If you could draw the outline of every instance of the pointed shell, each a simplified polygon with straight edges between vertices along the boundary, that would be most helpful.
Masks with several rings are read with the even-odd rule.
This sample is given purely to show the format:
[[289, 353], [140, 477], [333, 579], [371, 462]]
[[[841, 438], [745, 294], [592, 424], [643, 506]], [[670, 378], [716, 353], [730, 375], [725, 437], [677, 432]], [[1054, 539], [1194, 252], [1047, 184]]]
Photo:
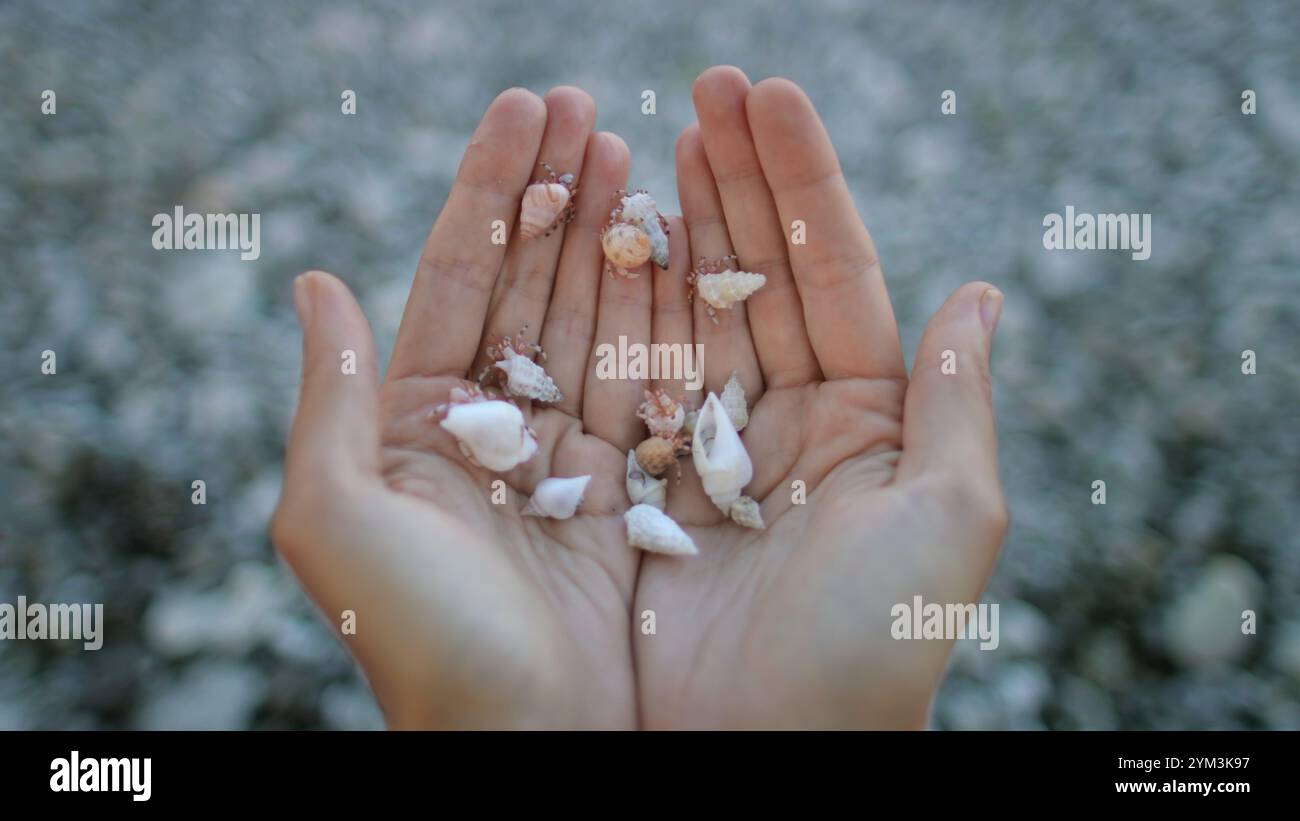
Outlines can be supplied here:
[[697, 555], [698, 550], [690, 536], [665, 514], [656, 508], [646, 504], [637, 504], [630, 508], [624, 515], [628, 536], [628, 545], [653, 552], [671, 555]]
[[609, 227], [602, 236], [602, 246], [606, 257], [614, 266], [625, 271], [629, 271], [643, 265], [650, 257], [652, 249], [650, 236], [636, 225], [620, 222]]
[[667, 234], [662, 225], [655, 201], [647, 192], [638, 191], [623, 198], [621, 204], [621, 218], [642, 228], [649, 237], [651, 244], [651, 257], [659, 268], [667, 268], [669, 263], [669, 244]]
[[495, 367], [501, 370], [507, 378], [504, 390], [508, 395], [526, 397], [539, 402], [552, 403], [562, 401], [562, 395], [555, 383], [542, 367], [529, 358], [509, 349], [505, 358], [495, 363]]
[[462, 451], [474, 464], [498, 472], [506, 471], [529, 459], [537, 451], [537, 442], [525, 424], [522, 413], [515, 404], [501, 400], [485, 400], [452, 405], [440, 425], [458, 439]]
[[765, 528], [758, 504], [755, 500], [747, 496], [741, 496], [731, 504], [727, 512], [733, 521], [745, 527], [760, 530]]
[[767, 278], [762, 274], [740, 271], [724, 271], [717, 273], [700, 274], [696, 280], [696, 291], [708, 304], [717, 309], [727, 309], [737, 302], [743, 301], [765, 284]]
[[580, 504], [586, 488], [592, 477], [588, 475], [570, 478], [550, 477], [543, 480], [539, 483], [523, 512], [524, 516], [537, 516], [558, 519], [567, 519], [572, 517]]
[[667, 478], [655, 478], [649, 475], [638, 463], [635, 450], [629, 449], [628, 454], [626, 480], [626, 488], [629, 499], [633, 505], [642, 504], [648, 505], [660, 510], [664, 510], [666, 506], [666, 496]]
[[747, 402], [744, 389], [738, 378], [738, 373], [733, 371], [719, 398], [737, 433], [746, 427], [749, 417]]
[[635, 453], [638, 462], [646, 472], [655, 477], [660, 476], [677, 461], [676, 448], [671, 440], [656, 436], [651, 436], [637, 446]]
[[732, 502], [738, 499], [743, 488], [752, 479], [752, 464], [738, 434], [716, 394], [710, 393], [698, 417], [692, 444], [693, 463], [701, 479], [704, 489], [716, 506], [724, 512], [728, 512]]
[[553, 227], [561, 213], [568, 204], [571, 197], [570, 188], [558, 183], [539, 182], [529, 185], [525, 190], [522, 200], [520, 219], [520, 232], [523, 239], [531, 239], [543, 235]]

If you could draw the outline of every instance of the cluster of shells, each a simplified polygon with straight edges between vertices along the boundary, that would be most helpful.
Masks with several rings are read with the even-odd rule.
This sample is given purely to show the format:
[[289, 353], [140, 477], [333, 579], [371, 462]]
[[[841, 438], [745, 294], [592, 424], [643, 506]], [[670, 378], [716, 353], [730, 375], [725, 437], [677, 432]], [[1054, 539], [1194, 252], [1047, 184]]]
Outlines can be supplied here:
[[[752, 465], [739, 435], [748, 423], [748, 404], [739, 378], [734, 372], [720, 395], [709, 393], [701, 409], [689, 410], [662, 390], [648, 391], [636, 415], [647, 424], [648, 437], [627, 454], [626, 489], [631, 505], [624, 517], [630, 546], [671, 555], [692, 555], [699, 552], [690, 536], [665, 513], [669, 468], [681, 476], [679, 458], [688, 453], [712, 503], [739, 525], [760, 529], [764, 527], [757, 502], [742, 492], [752, 477]], [[497, 472], [508, 472], [537, 453], [538, 442], [515, 399], [543, 403], [561, 402], [562, 394], [543, 366], [545, 353], [538, 344], [526, 342], [526, 329], [486, 348], [489, 364], [478, 374], [478, 384], [451, 390], [448, 402], [434, 409], [442, 427], [455, 438], [462, 454], [473, 465]], [[648, 260], [665, 269], [668, 265], [668, 226], [648, 192], [619, 192], [620, 199], [601, 237], [609, 274], [636, 277], [636, 270]], [[526, 187], [521, 201], [520, 233], [524, 241], [546, 236], [573, 218], [577, 188], [572, 174], [559, 175], [543, 162], [547, 175]], [[734, 256], [713, 262], [702, 260], [688, 277], [692, 290], [707, 302], [709, 315], [717, 322], [715, 309], [728, 309], [764, 285], [764, 275], [735, 270]], [[524, 508], [522, 515], [566, 519], [575, 515], [592, 476], [548, 477], [540, 482]], [[499, 390], [504, 398], [492, 397], [491, 390]]]

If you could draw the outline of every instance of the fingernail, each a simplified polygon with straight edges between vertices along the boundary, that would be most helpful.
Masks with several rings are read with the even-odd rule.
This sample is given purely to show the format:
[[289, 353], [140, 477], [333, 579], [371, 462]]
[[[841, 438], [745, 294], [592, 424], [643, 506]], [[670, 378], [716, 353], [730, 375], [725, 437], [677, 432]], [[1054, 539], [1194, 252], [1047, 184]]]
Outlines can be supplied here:
[[991, 287], [981, 296], [979, 307], [981, 320], [987, 332], [992, 335], [997, 325], [1002, 310], [1004, 298], [1002, 292], [997, 289]]
[[294, 301], [300, 324], [304, 332], [308, 330], [313, 312], [313, 301], [311, 284], [307, 281], [311, 274], [305, 273], [298, 276], [293, 282]]

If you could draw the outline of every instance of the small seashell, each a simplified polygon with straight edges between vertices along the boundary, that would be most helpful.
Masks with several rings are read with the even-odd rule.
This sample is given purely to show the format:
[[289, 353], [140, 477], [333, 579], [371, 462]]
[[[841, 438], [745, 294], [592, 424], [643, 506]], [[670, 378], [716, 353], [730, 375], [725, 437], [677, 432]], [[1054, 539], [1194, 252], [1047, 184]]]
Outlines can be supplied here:
[[659, 213], [654, 199], [646, 191], [637, 191], [622, 198], [620, 214], [622, 220], [636, 225], [646, 232], [651, 242], [651, 257], [659, 268], [667, 268], [669, 263], [669, 242], [663, 219]]
[[663, 390], [645, 391], [646, 400], [637, 412], [638, 417], [645, 421], [651, 435], [666, 438], [673, 438], [685, 423], [686, 413], [681, 404], [675, 401]]
[[736, 523], [748, 528], [763, 530], [765, 527], [758, 504], [755, 500], [750, 497], [742, 495], [732, 503], [727, 511], [730, 518]]
[[588, 475], [569, 478], [549, 477], [539, 483], [523, 512], [524, 516], [537, 516], [558, 519], [567, 519], [572, 517], [580, 504], [586, 488], [592, 477]]
[[701, 409], [692, 443], [693, 462], [706, 492], [717, 507], [724, 512], [729, 512], [731, 504], [740, 497], [742, 488], [752, 479], [752, 464], [741, 440], [716, 394], [710, 393]]
[[666, 496], [667, 478], [653, 478], [639, 465], [634, 448], [628, 451], [626, 482], [626, 490], [632, 505], [642, 504], [649, 505], [663, 511], [666, 506]]
[[506, 471], [527, 460], [537, 451], [537, 442], [525, 423], [522, 413], [514, 403], [500, 400], [480, 400], [452, 404], [440, 424], [457, 439], [462, 452], [471, 463], [498, 472]]
[[512, 349], [507, 349], [504, 358], [494, 364], [507, 377], [503, 389], [508, 395], [528, 398], [540, 402], [552, 403], [561, 401], [563, 397], [555, 383], [542, 367], [531, 359], [516, 352]]
[[668, 516], [657, 508], [646, 504], [638, 504], [631, 507], [624, 515], [628, 536], [628, 545], [653, 552], [671, 555], [698, 555], [698, 550], [690, 536]]
[[740, 271], [723, 271], [715, 273], [704, 273], [697, 276], [695, 282], [695, 291], [714, 309], [728, 309], [737, 302], [743, 301], [763, 286], [767, 280], [763, 274]]
[[554, 227], [570, 201], [571, 193], [568, 187], [557, 182], [537, 182], [526, 187], [522, 200], [520, 219], [520, 233], [523, 239], [532, 239], [543, 235]]
[[677, 448], [672, 440], [656, 436], [651, 436], [639, 444], [635, 450], [637, 460], [644, 470], [652, 476], [659, 477], [671, 466], [677, 463]]
[[737, 433], [747, 426], [749, 416], [747, 403], [744, 389], [738, 378], [738, 373], [733, 371], [719, 398]]
[[633, 271], [647, 261], [650, 257], [652, 249], [650, 236], [638, 226], [624, 222], [615, 222], [606, 229], [602, 235], [602, 246], [608, 262], [607, 267], [611, 274], [615, 271], [626, 277], [633, 278], [640, 275]]
[[681, 432], [688, 441], [693, 437], [699, 415], [699, 409], [689, 411], [686, 415], [684, 423]]

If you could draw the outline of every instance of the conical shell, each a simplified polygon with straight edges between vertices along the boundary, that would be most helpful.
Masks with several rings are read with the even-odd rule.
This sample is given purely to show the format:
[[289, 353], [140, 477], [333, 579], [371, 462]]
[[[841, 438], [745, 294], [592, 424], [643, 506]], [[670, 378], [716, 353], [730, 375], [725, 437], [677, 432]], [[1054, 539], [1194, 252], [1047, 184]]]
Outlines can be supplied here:
[[568, 204], [571, 197], [570, 188], [558, 183], [539, 182], [529, 185], [525, 190], [522, 200], [520, 219], [520, 233], [523, 239], [531, 239], [543, 235], [553, 227], [561, 213]]
[[678, 460], [676, 448], [672, 441], [658, 436], [651, 436], [639, 444], [635, 451], [637, 460], [644, 470], [651, 475], [657, 477], [661, 475]]
[[606, 258], [622, 272], [626, 273], [644, 264], [651, 254], [651, 239], [648, 233], [636, 225], [620, 222], [609, 227], [602, 236], [602, 245]]
[[666, 438], [671, 438], [682, 428], [687, 414], [681, 404], [675, 401], [663, 390], [653, 391], [645, 390], [646, 401], [641, 404], [637, 416], [645, 421], [651, 435]]
[[526, 397], [539, 402], [553, 403], [561, 401], [563, 397], [555, 383], [542, 367], [531, 359], [512, 350], [508, 350], [504, 359], [495, 363], [495, 367], [506, 373], [507, 379], [503, 389], [508, 395]]
[[586, 488], [592, 477], [588, 475], [570, 478], [550, 477], [543, 480], [539, 483], [523, 512], [524, 516], [537, 516], [558, 519], [567, 519], [572, 517], [580, 504]]
[[738, 432], [744, 429], [748, 422], [749, 415], [746, 397], [744, 389], [738, 378], [738, 373], [733, 371], [719, 398], [734, 428]]
[[733, 521], [745, 527], [760, 530], [765, 528], [758, 504], [755, 500], [747, 496], [741, 496], [731, 504], [727, 512]]
[[654, 199], [646, 191], [639, 191], [622, 198], [621, 205], [621, 218], [640, 227], [649, 235], [652, 250], [651, 257], [660, 268], [667, 268], [669, 263], [669, 244], [667, 234], [664, 230]]
[[667, 478], [661, 478], [657, 479], [651, 476], [642, 468], [637, 460], [635, 450], [629, 449], [628, 454], [626, 480], [626, 488], [629, 499], [633, 505], [644, 504], [664, 511], [666, 505], [666, 496]]
[[537, 451], [537, 442], [525, 424], [522, 413], [515, 404], [501, 400], [486, 400], [451, 405], [440, 425], [456, 437], [465, 456], [475, 464], [496, 472], [507, 471], [530, 458]]
[[697, 555], [698, 550], [693, 541], [672, 519], [658, 509], [646, 504], [637, 504], [630, 508], [624, 515], [628, 536], [628, 545], [653, 552], [671, 555]]
[[766, 278], [763, 274], [740, 271], [724, 271], [717, 273], [700, 274], [696, 279], [696, 291], [708, 304], [717, 309], [727, 309], [737, 302], [743, 301], [765, 284]]
[[752, 479], [752, 464], [738, 434], [716, 394], [710, 393], [701, 409], [695, 428], [692, 444], [692, 453], [694, 465], [706, 492], [717, 507], [728, 513], [731, 503], [740, 497], [742, 488]]

